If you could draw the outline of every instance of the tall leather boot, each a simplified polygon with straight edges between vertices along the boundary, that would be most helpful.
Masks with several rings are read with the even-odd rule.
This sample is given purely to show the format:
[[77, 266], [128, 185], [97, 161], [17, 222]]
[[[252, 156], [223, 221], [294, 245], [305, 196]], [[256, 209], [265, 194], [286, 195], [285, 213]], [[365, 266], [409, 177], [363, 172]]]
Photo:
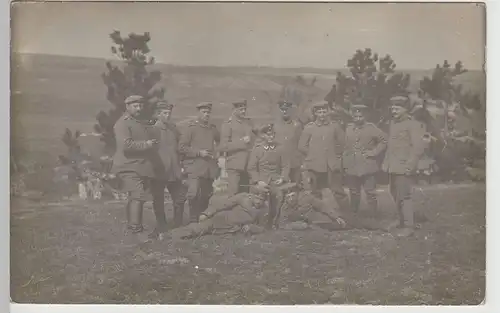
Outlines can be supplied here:
[[167, 223], [166, 218], [163, 198], [160, 200], [158, 197], [153, 203], [153, 209], [155, 216], [156, 222], [156, 226], [152, 233], [147, 236], [150, 238], [156, 238], [161, 234], [166, 232], [167, 230]]
[[377, 198], [375, 194], [367, 193], [366, 192], [366, 197], [368, 209], [371, 213], [376, 214], [378, 211], [378, 203]]
[[190, 223], [197, 223], [199, 219], [200, 211], [199, 213], [198, 199], [191, 199], [193, 200], [189, 200], [189, 207]]
[[143, 231], [142, 219], [143, 217], [143, 206], [144, 202], [140, 201], [132, 200], [129, 203], [129, 208], [128, 212], [129, 214], [128, 225], [128, 229], [133, 233], [138, 233]]
[[182, 226], [183, 222], [184, 208], [184, 204], [180, 205], [181, 204], [174, 204], [174, 227], [177, 228]]
[[360, 204], [361, 196], [359, 192], [353, 191], [351, 189], [350, 194], [350, 206], [353, 211], [356, 212], [359, 210]]
[[402, 201], [402, 205], [401, 209], [404, 227], [398, 232], [398, 236], [403, 237], [407, 237], [413, 235], [414, 231], [414, 219], [413, 204], [411, 199], [407, 199]]

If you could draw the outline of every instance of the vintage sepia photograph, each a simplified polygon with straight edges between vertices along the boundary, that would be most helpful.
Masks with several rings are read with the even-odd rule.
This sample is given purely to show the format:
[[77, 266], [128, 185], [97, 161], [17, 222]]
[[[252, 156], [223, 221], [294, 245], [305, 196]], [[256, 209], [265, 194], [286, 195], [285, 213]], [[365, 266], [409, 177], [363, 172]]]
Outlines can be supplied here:
[[94, 2], [15, 2], [11, 4], [10, 161], [10, 299], [16, 303], [53, 304], [350, 305], [482, 305], [486, 290], [486, 5], [482, 3], [410, 3]]

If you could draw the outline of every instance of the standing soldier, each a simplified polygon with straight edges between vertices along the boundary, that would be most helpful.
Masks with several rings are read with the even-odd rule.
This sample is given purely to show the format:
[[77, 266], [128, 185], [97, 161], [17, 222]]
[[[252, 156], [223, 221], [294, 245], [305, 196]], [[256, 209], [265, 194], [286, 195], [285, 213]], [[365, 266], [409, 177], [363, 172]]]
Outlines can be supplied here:
[[349, 206], [347, 195], [344, 190], [342, 184], [342, 155], [344, 147], [345, 133], [336, 122], [331, 122], [328, 117], [328, 103], [324, 100], [313, 105], [312, 110], [315, 120], [307, 124], [304, 129], [300, 138], [299, 145], [299, 149], [305, 156], [303, 167], [306, 170], [315, 193], [321, 193], [321, 189], [328, 188], [331, 190], [342, 210]]
[[126, 208], [128, 225], [127, 229], [134, 233], [138, 233], [143, 231], [142, 219], [144, 202], [148, 199], [147, 194], [150, 188], [151, 179], [155, 177], [153, 166], [157, 153], [156, 149], [158, 142], [154, 137], [153, 126], [150, 122], [141, 118], [144, 102], [143, 96], [133, 95], [125, 99], [126, 111], [124, 114], [115, 124], [114, 129], [116, 140], [116, 150], [112, 169], [113, 173], [117, 173], [122, 182], [123, 191], [128, 192], [128, 200]]
[[198, 222], [199, 214], [205, 210], [213, 193], [213, 183], [218, 174], [219, 170], [215, 153], [215, 149], [220, 139], [220, 135], [215, 125], [210, 123], [210, 116], [212, 109], [212, 104], [208, 102], [203, 102], [196, 106], [199, 112], [197, 119], [188, 122], [181, 133], [179, 144], [179, 150], [183, 157], [183, 163], [187, 178], [188, 187], [187, 198], [190, 208], [190, 222]]
[[388, 145], [383, 164], [382, 169], [390, 174], [390, 192], [398, 208], [399, 216], [399, 226], [402, 228], [398, 235], [403, 236], [411, 236], [414, 231], [414, 212], [411, 197], [413, 187], [415, 183], [415, 175], [419, 159], [424, 152], [425, 146], [423, 140], [425, 130], [420, 123], [414, 120], [409, 116], [410, 102], [409, 97], [397, 96], [390, 99], [391, 105], [392, 120], [390, 124]]
[[219, 148], [220, 152], [226, 153], [226, 168], [228, 176], [228, 186], [227, 193], [232, 196], [242, 190], [241, 185], [248, 186], [249, 180], [247, 169], [247, 165], [250, 151], [254, 140], [253, 135], [253, 125], [251, 120], [246, 116], [247, 108], [247, 100], [233, 102], [234, 109], [232, 115], [221, 127], [221, 142]]
[[298, 145], [302, 129], [301, 123], [291, 118], [291, 113], [292, 103], [286, 101], [282, 101], [278, 103], [281, 114], [281, 116], [274, 125], [274, 127], [276, 134], [276, 141], [278, 145], [282, 146], [286, 157], [289, 157], [290, 169], [290, 180], [297, 183], [301, 180], [301, 170], [302, 156], [298, 149]]
[[150, 234], [149, 238], [156, 238], [165, 232], [167, 226], [164, 208], [164, 191], [166, 186], [168, 190], [172, 200], [174, 212], [174, 226], [179, 228], [182, 224], [186, 191], [185, 185], [182, 182], [183, 177], [181, 161], [179, 156], [178, 145], [180, 134], [175, 124], [170, 120], [173, 107], [173, 104], [170, 104], [163, 100], [157, 102], [155, 110], [155, 116], [157, 120], [156, 125], [159, 140], [158, 151], [159, 156], [154, 168], [156, 177], [152, 184], [153, 206], [157, 225], [154, 231]]
[[268, 227], [275, 226], [276, 221], [279, 216], [278, 208], [281, 206], [282, 194], [275, 188], [289, 179], [289, 170], [290, 172], [289, 160], [284, 153], [284, 148], [280, 146], [274, 141], [275, 135], [273, 124], [262, 126], [259, 132], [261, 139], [252, 150], [248, 166], [248, 170], [250, 175], [251, 183], [269, 184], [271, 192], [269, 202], [269, 214]]
[[387, 147], [387, 139], [385, 134], [373, 124], [365, 121], [365, 112], [366, 106], [362, 105], [352, 105], [352, 116], [353, 122], [347, 125], [346, 132], [346, 146], [343, 157], [343, 164], [345, 172], [347, 176], [346, 178], [350, 191], [351, 207], [354, 211], [358, 211], [360, 204], [362, 185], [366, 194], [368, 207], [372, 212], [376, 212], [377, 208], [377, 200], [375, 191], [376, 187], [376, 180], [375, 175], [379, 169], [378, 159]]

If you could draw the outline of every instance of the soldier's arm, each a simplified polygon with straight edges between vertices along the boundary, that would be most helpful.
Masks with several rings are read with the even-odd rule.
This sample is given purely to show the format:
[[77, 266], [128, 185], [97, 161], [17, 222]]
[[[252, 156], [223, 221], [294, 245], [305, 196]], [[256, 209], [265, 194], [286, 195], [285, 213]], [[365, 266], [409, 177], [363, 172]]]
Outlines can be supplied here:
[[334, 135], [335, 141], [335, 151], [337, 155], [338, 159], [342, 157], [345, 146], [345, 133], [341, 126], [337, 123], [335, 123], [335, 131]]
[[309, 148], [309, 143], [311, 136], [309, 129], [305, 128], [301, 135], [299, 140], [298, 149], [301, 153], [305, 155], [308, 152]]
[[325, 214], [329, 216], [332, 220], [336, 220], [336, 219], [341, 217], [340, 213], [336, 210], [334, 206], [335, 206], [334, 202], [330, 203], [324, 200], [320, 199], [317, 198], [311, 195], [309, 199], [310, 199], [313, 209], [317, 211]]
[[280, 160], [281, 176], [285, 181], [289, 181], [290, 179], [291, 162], [290, 161], [292, 156], [291, 155], [287, 155], [286, 150], [281, 148], [280, 155]]
[[221, 134], [215, 125], [213, 125], [214, 136], [214, 140], [217, 146], [218, 145], [219, 145], [221, 141]]
[[195, 149], [196, 148], [191, 147], [192, 134], [192, 128], [188, 126], [187, 126], [180, 132], [179, 147], [179, 151], [184, 157], [193, 158], [198, 156], [199, 154], [199, 150]]
[[221, 128], [219, 151], [222, 152], [230, 153], [248, 149], [247, 148], [247, 146], [242, 140], [238, 140], [234, 142], [232, 140], [232, 132], [231, 125], [227, 123], [224, 123]]
[[370, 131], [377, 142], [376, 146], [369, 152], [369, 155], [374, 157], [377, 156], [384, 151], [387, 147], [387, 136], [384, 132], [374, 125], [373, 125]]
[[251, 183], [255, 183], [259, 181], [260, 180], [259, 169], [260, 150], [259, 147], [254, 147], [251, 152], [250, 154], [248, 163], [247, 168], [248, 173], [250, 177], [250, 181]]
[[210, 218], [211, 217], [218, 213], [218, 212], [231, 210], [233, 208], [238, 204], [239, 204], [243, 201], [245, 201], [245, 199], [243, 199], [244, 195], [242, 194], [236, 194], [236, 195], [229, 197], [222, 205], [218, 206], [212, 205], [207, 208], [202, 214]]
[[136, 140], [133, 140], [131, 136], [131, 132], [127, 125], [121, 121], [118, 121], [114, 127], [116, 142], [117, 149], [124, 151], [130, 152], [135, 151], [143, 151], [152, 147], [144, 140], [140, 141]]
[[425, 151], [425, 144], [423, 138], [425, 131], [424, 127], [421, 126], [421, 124], [415, 121], [411, 121], [409, 124], [409, 129], [411, 141], [411, 146], [412, 146], [410, 155], [410, 159], [408, 161], [408, 169], [413, 170], [417, 168], [418, 162], [424, 153]]

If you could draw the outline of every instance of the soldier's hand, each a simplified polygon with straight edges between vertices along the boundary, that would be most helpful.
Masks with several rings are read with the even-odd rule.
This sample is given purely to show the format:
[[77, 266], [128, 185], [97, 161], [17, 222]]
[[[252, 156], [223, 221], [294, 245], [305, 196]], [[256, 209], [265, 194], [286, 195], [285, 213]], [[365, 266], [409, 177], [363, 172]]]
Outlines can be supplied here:
[[150, 139], [152, 140], [147, 140], [146, 143], [149, 147], [152, 147], [158, 144], [158, 141], [155, 139]]
[[276, 185], [280, 185], [283, 184], [284, 180], [283, 178], [280, 178], [276, 180], [275, 183]]
[[247, 143], [246, 144], [250, 143], [251, 138], [249, 137], [251, 136], [245, 136], [241, 139], [245, 142], [243, 143]]
[[201, 150], [199, 153], [200, 156], [203, 157], [212, 157], [212, 154], [207, 150]]
[[208, 219], [208, 216], [206, 214], [202, 213], [199, 218], [199, 222], [200, 222], [204, 221]]
[[346, 227], [346, 223], [345, 220], [341, 219], [343, 218], [337, 217], [339, 218], [336, 218], [337, 223], [343, 228]]

